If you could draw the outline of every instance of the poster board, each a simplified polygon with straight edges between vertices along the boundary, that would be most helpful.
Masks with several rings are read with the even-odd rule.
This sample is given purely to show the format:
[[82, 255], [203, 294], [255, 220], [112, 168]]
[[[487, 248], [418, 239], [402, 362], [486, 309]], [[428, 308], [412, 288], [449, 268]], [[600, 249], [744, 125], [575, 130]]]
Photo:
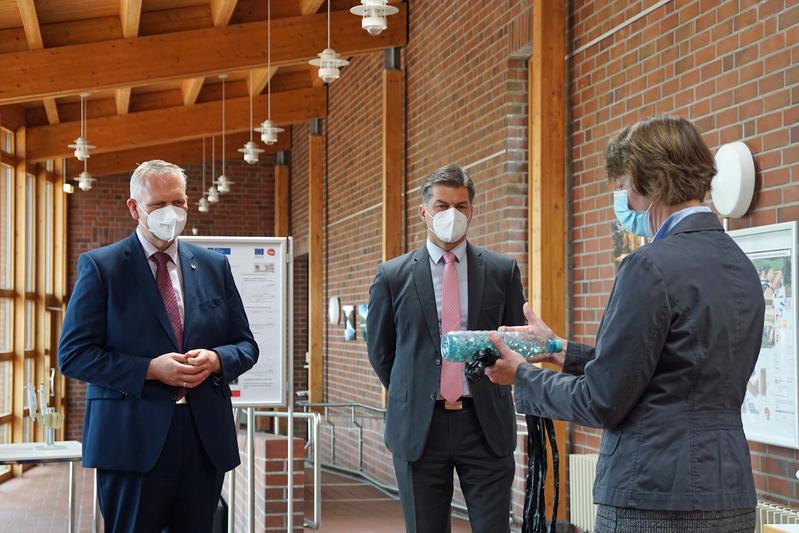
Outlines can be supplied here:
[[292, 352], [291, 325], [291, 315], [292, 311], [291, 292], [292, 279], [291, 266], [292, 257], [291, 238], [267, 237], [215, 237], [187, 236], [180, 239], [222, 254], [228, 258], [234, 279], [243, 303], [253, 335], [260, 351], [257, 363], [230, 385], [234, 407], [286, 407], [290, 376], [287, 375], [288, 355]]
[[752, 375], [749, 380], [741, 414], [747, 440], [791, 448], [799, 449], [799, 375], [797, 371], [797, 276], [797, 221], [759, 227], [730, 231], [730, 235], [753, 262], [760, 277], [766, 304], [763, 335], [760, 354]]

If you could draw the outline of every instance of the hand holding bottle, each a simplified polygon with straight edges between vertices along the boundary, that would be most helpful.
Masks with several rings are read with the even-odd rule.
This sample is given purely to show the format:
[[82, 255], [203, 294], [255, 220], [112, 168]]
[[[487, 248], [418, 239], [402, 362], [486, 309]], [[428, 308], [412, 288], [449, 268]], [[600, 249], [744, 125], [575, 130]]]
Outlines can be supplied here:
[[548, 339], [556, 339], [561, 341], [562, 345], [562, 350], [554, 353], [545, 353], [526, 358], [527, 363], [549, 363], [554, 365], [561, 369], [565, 361], [565, 353], [569, 342], [556, 336], [549, 326], [540, 319], [531, 309], [528, 302], [525, 302], [523, 309], [524, 314], [528, 322], [528, 326], [501, 327], [498, 331], [521, 332]]

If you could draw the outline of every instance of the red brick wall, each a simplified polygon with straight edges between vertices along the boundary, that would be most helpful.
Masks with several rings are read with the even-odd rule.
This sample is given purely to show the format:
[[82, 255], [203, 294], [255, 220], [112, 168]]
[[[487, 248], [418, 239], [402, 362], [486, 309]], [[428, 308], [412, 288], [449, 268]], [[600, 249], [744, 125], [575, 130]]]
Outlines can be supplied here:
[[[191, 204], [185, 234], [190, 236], [192, 227], [197, 227], [200, 235], [269, 236], [274, 232], [274, 156], [261, 156], [261, 162], [253, 166], [247, 165], [240, 160], [227, 161], [226, 175], [235, 183], [228, 194], [222, 196], [219, 203], [211, 206], [208, 213], [198, 213], [196, 203], [200, 196], [202, 169], [201, 164], [187, 165], [188, 185], [187, 191]], [[135, 223], [131, 218], [124, 201], [129, 197], [129, 173], [100, 178], [89, 193], [78, 192], [69, 196], [68, 215], [69, 267], [70, 291], [76, 275], [77, 258], [82, 252], [112, 243], [128, 236], [135, 230]], [[85, 388], [82, 382], [68, 380], [68, 397], [67, 439], [80, 439], [82, 430]], [[209, 162], [206, 186], [210, 186], [210, 166]]]
[[[569, 95], [572, 189], [571, 333], [580, 341], [592, 343], [614, 276], [611, 230], [613, 215], [610, 189], [605, 185], [603, 151], [611, 136], [624, 125], [657, 113], [674, 113], [695, 121], [712, 151], [725, 143], [742, 139], [753, 152], [757, 171], [756, 196], [750, 214], [729, 224], [732, 229], [798, 219], [799, 211], [799, 130], [795, 127], [799, 117], [799, 8], [793, 1], [673, 1], [571, 59]], [[799, 506], [799, 483], [794, 475], [799, 456], [796, 451], [752, 443], [751, 448], [757, 488], [761, 496]], [[601, 4], [586, 0], [571, 3], [570, 25], [571, 49], [575, 49], [655, 2], [608, 1]], [[570, 434], [574, 453], [597, 452], [600, 431], [574, 426]]]

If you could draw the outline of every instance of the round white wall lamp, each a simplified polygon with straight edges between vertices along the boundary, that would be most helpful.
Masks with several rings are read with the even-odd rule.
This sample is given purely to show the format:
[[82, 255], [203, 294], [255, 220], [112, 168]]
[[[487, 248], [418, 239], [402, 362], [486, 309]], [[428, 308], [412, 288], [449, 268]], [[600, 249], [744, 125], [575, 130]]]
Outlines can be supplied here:
[[338, 297], [334, 296], [329, 299], [328, 310], [328, 315], [329, 323], [334, 325], [339, 323], [340, 317], [340, 301]]
[[711, 194], [713, 204], [721, 216], [726, 217], [739, 218], [747, 212], [753, 198], [755, 175], [754, 164], [750, 149], [742, 142], [738, 141], [721, 146], [715, 156], [717, 172], [712, 181]]

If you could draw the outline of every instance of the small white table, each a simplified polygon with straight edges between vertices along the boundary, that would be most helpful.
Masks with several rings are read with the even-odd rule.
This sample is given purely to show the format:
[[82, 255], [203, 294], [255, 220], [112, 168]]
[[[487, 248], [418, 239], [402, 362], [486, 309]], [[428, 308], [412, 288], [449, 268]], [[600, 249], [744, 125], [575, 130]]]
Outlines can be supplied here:
[[[82, 444], [77, 441], [56, 441], [54, 446], [49, 448], [44, 447], [43, 443], [26, 443], [0, 444], [0, 465], [58, 463], [69, 462], [68, 522], [68, 533], [75, 531], [74, 519], [75, 509], [75, 463], [82, 460]], [[93, 515], [93, 531], [96, 531], [96, 520]], [[96, 491], [96, 476], [95, 478], [95, 493]]]

